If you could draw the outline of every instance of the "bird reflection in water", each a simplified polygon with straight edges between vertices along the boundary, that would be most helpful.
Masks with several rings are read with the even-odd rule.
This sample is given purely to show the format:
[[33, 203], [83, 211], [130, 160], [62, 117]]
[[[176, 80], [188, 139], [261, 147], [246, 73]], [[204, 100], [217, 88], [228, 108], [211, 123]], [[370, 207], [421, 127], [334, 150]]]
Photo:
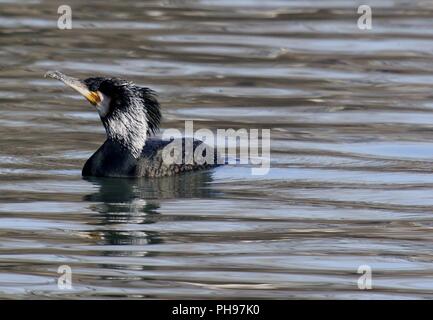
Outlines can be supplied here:
[[142, 231], [134, 226], [133, 231], [125, 229], [125, 224], [139, 224], [143, 225], [156, 223], [165, 218], [159, 213], [160, 201], [183, 198], [211, 198], [216, 196], [217, 192], [211, 189], [212, 171], [196, 171], [181, 175], [150, 179], [133, 179], [88, 177], [83, 178], [99, 188], [98, 192], [84, 196], [83, 201], [94, 203], [89, 207], [98, 214], [98, 218], [107, 228], [98, 232], [98, 237], [106, 245], [132, 245], [155, 244], [163, 242], [160, 236], [156, 231]]

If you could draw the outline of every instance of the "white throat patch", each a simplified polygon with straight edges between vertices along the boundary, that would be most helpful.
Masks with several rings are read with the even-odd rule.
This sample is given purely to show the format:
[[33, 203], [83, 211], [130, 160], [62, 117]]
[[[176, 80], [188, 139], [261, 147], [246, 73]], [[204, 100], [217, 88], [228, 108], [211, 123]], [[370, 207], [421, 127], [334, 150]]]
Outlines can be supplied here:
[[102, 92], [98, 91], [97, 92], [100, 98], [100, 102], [96, 105], [97, 110], [100, 116], [101, 117], [105, 117], [108, 113], [110, 109], [110, 106], [111, 98], [103, 94]]

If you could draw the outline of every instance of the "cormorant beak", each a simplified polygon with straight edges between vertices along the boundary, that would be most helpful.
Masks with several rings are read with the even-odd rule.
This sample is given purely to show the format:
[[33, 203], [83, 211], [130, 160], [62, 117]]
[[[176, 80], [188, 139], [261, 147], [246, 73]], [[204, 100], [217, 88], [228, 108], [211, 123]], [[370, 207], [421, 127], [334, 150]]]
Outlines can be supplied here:
[[78, 92], [86, 98], [92, 105], [96, 105], [101, 102], [100, 96], [97, 92], [89, 90], [86, 84], [82, 81], [78, 79], [67, 76], [58, 71], [48, 71], [45, 75], [45, 77], [48, 77], [62, 81], [63, 83], [72, 88]]

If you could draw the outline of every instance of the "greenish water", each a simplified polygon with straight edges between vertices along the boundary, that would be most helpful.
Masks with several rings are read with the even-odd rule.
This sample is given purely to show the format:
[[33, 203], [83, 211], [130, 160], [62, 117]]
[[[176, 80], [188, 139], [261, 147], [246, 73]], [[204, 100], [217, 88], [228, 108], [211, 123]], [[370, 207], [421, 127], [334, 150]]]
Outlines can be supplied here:
[[[72, 1], [73, 30], [57, 30], [57, 9], [61, 1], [0, 1], [0, 298], [321, 298], [354, 299], [433, 298], [433, 173], [433, 30], [433, 5], [427, 1], [373, 1], [373, 30], [365, 31], [357, 29], [357, 1], [133, 1]], [[195, 128], [271, 128], [271, 171], [265, 176], [252, 176], [249, 166], [224, 166], [211, 171], [157, 180], [83, 179], [80, 172], [85, 161], [105, 139], [97, 113], [82, 98], [55, 81], [42, 78], [46, 70], [59, 70], [76, 77], [119, 76], [156, 90], [163, 108], [163, 128], [184, 128], [184, 120], [194, 120]], [[372, 268], [373, 290], [359, 290], [357, 269], [364, 264]], [[60, 290], [57, 286], [58, 266], [71, 266], [73, 290]]]

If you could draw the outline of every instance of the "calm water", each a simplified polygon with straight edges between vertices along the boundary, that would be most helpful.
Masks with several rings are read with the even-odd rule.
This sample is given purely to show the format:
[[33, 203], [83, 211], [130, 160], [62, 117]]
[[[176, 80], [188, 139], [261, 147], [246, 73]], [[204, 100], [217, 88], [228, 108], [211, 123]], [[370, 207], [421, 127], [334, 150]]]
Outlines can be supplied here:
[[[357, 29], [357, 1], [246, 1], [204, 0], [147, 2], [117, 1], [92, 4], [88, 1], [72, 1], [73, 30], [57, 30], [57, 7], [66, 1], [0, 1], [0, 298], [338, 298], [433, 298], [433, 3], [429, 1], [369, 1], [373, 8], [373, 30], [365, 31]], [[56, 69], [80, 78], [97, 75], [120, 76], [158, 91], [164, 114], [163, 128], [184, 128], [184, 120], [194, 120], [195, 128], [271, 128], [272, 169], [267, 176], [251, 176], [249, 166], [225, 166], [209, 172], [156, 180], [82, 179], [80, 171], [85, 161], [104, 140], [104, 131], [96, 112], [86, 101], [57, 82], [42, 77], [46, 70]], [[358, 290], [358, 266], [369, 265], [373, 273], [373, 291]], [[72, 269], [73, 290], [57, 289], [58, 266], [69, 265]]]

